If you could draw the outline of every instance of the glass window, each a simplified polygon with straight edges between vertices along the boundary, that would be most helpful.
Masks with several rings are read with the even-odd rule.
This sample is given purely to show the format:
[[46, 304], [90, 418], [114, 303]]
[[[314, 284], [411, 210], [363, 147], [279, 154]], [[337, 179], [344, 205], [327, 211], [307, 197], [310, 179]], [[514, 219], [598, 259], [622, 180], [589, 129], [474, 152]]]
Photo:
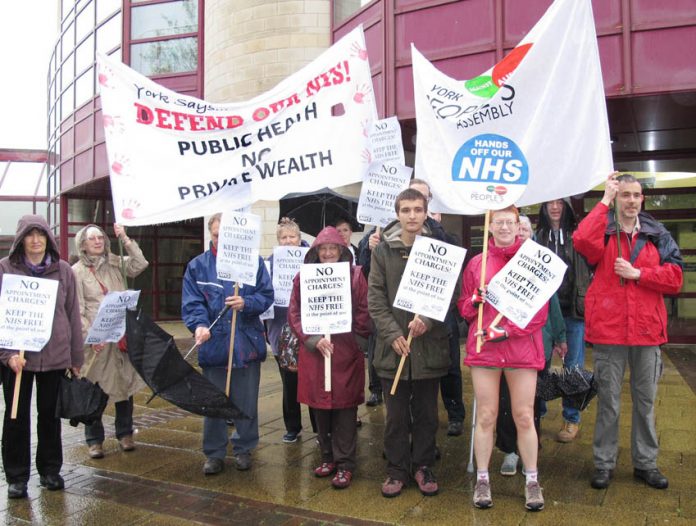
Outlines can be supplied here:
[[333, 0], [334, 24], [338, 24], [347, 19], [363, 7], [373, 0]]
[[91, 99], [94, 95], [94, 68], [91, 68], [76, 80], [75, 87], [76, 104], [78, 107], [83, 103]]
[[97, 29], [97, 51], [105, 53], [121, 45], [122, 41], [122, 15], [119, 14]]
[[64, 63], [59, 71], [61, 81], [60, 86], [60, 91], [62, 91], [67, 87], [73, 82], [73, 69], [72, 56], [71, 54], [67, 61]]
[[5, 201], [0, 208], [0, 235], [5, 236], [14, 236], [16, 232], [17, 220], [22, 216], [28, 214], [33, 214], [33, 201]]
[[76, 25], [77, 29], [77, 33], [76, 37], [77, 41], [81, 40], [95, 28], [95, 13], [94, 2], [90, 2], [78, 15]]
[[90, 35], [77, 49], [75, 56], [76, 61], [75, 70], [77, 74], [94, 64], [95, 59], [94, 50], [94, 36]]
[[97, 21], [100, 22], [116, 11], [120, 11], [122, 2], [121, 0], [98, 0], [97, 5]]
[[198, 56], [197, 49], [198, 39], [194, 37], [131, 45], [131, 67], [145, 76], [193, 71], [197, 70], [198, 62]]
[[180, 1], [133, 7], [131, 14], [131, 39], [134, 40], [197, 32], [198, 28], [198, 14], [197, 1], [193, 0]]
[[70, 85], [64, 92], [61, 97], [61, 115], [66, 116], [70, 115], [74, 109], [73, 90], [73, 85]]
[[74, 29], [74, 24], [70, 24], [70, 25], [62, 35], [61, 46], [61, 50], [62, 52], [60, 58], [67, 57], [71, 53], [75, 46]]
[[[72, 198], [67, 201], [68, 209], [68, 217], [70, 218], [70, 222], [87, 224], [95, 222], [95, 216], [98, 212], [99, 208], [97, 205], [98, 201], [91, 199], [80, 199]], [[75, 231], [82, 227], [78, 226]], [[72, 227], [71, 228], [71, 232], [73, 232]]]

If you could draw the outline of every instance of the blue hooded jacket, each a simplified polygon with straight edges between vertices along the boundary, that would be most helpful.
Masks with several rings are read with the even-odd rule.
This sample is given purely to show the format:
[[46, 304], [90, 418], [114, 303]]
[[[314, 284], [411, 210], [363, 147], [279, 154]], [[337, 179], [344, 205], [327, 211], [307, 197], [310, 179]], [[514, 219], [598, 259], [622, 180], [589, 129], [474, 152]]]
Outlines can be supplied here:
[[[192, 333], [200, 326], [209, 327], [224, 307], [224, 298], [234, 295], [234, 282], [218, 280], [216, 273], [216, 257], [210, 249], [191, 261], [187, 267], [182, 286], [182, 318], [187, 327]], [[272, 305], [274, 299], [271, 279], [260, 256], [255, 286], [240, 285], [238, 294], [244, 298], [244, 308], [237, 313], [233, 362], [233, 368], [246, 367], [248, 363], [264, 361], [266, 357], [266, 345], [263, 325], [258, 316]], [[198, 353], [200, 367], [227, 367], [231, 329], [232, 314], [230, 310], [212, 329], [211, 338], [200, 346]]]

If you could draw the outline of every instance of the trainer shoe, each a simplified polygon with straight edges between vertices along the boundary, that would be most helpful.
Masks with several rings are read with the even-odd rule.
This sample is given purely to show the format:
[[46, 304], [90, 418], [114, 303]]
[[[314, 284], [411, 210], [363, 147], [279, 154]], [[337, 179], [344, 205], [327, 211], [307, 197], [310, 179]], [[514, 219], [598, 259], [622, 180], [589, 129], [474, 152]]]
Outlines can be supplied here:
[[224, 467], [224, 460], [220, 458], [214, 458], [210, 457], [212, 458], [207, 458], [204, 464], [203, 471], [205, 475], [214, 475], [219, 473], [223, 471]]
[[519, 463], [519, 457], [516, 453], [512, 452], [513, 453], [506, 454], [503, 460], [500, 471], [501, 475], [506, 476], [512, 476], [516, 475], [517, 471], [518, 461]]
[[383, 403], [382, 393], [372, 393], [366, 402], [366, 405], [370, 407], [374, 407]]
[[89, 457], [93, 459], [99, 459], [104, 458], [104, 453], [103, 446], [100, 442], [99, 444], [95, 444], [89, 445], [88, 450]]
[[299, 437], [301, 433], [299, 431], [297, 432], [287, 432], [287, 433], [283, 435], [282, 440], [284, 443], [293, 443], [297, 442]]
[[27, 482], [16, 482], [8, 484], [8, 498], [13, 499], [26, 498], [28, 497], [27, 486]]
[[483, 480], [477, 480], [474, 490], [473, 499], [473, 503], [475, 507], [482, 509], [486, 509], [492, 507], [492, 499], [491, 494], [490, 485], [489, 481]]
[[47, 475], [40, 475], [40, 485], [51, 491], [61, 490], [65, 488], [64, 479], [58, 474], [51, 474]]
[[570, 422], [564, 421], [564, 425], [558, 433], [556, 437], [556, 441], [563, 443], [568, 443], [573, 441], [577, 436], [579, 432], [579, 424]]
[[427, 466], [420, 466], [414, 476], [414, 477], [422, 494], [425, 496], [436, 496], [439, 490], [438, 484], [434, 475], [430, 468]]
[[592, 488], [597, 489], [604, 489], [608, 487], [613, 474], [611, 470], [595, 469], [590, 482]]
[[531, 481], [525, 484], [525, 509], [532, 511], [541, 511], [544, 507], [544, 501], [542, 489], [537, 481]]
[[130, 452], [135, 450], [135, 444], [132, 435], [125, 435], [118, 440], [120, 448], [125, 452]]
[[383, 484], [381, 490], [383, 496], [387, 498], [391, 498], [399, 496], [404, 485], [402, 481], [388, 477]]
[[240, 471], [245, 471], [250, 469], [252, 462], [250, 453], [240, 453], [234, 456], [235, 468]]

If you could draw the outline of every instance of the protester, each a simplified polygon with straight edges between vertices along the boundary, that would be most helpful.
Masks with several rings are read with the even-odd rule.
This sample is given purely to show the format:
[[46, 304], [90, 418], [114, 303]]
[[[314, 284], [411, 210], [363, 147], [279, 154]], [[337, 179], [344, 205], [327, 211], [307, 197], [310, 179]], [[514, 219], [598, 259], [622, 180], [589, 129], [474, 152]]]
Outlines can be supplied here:
[[[603, 197], [583, 220], [573, 236], [575, 247], [595, 269], [593, 280], [588, 290], [586, 316], [588, 341], [593, 344], [594, 373], [598, 384], [598, 399], [593, 446], [595, 470], [591, 479], [591, 486], [599, 490], [608, 487], [617, 461], [619, 419], [623, 379], [627, 362], [630, 369], [632, 410], [631, 449], [634, 476], [653, 488], [664, 489], [668, 487], [668, 479], [656, 468], [659, 446], [656, 432], [654, 407], [657, 385], [662, 369], [660, 346], [667, 342], [667, 316], [663, 295], [677, 295], [683, 283], [683, 261], [677, 245], [665, 227], [640, 208], [644, 198], [641, 185], [633, 176], [612, 174], [606, 182]], [[613, 213], [608, 209], [616, 198], [616, 207]]]
[[[364, 354], [361, 347], [365, 347], [370, 328], [370, 322], [367, 311], [367, 284], [360, 268], [352, 265], [352, 256], [342, 237], [334, 227], [326, 227], [319, 233], [305, 258], [305, 264], [350, 262], [352, 319], [350, 332], [330, 335], [330, 339], [323, 335], [306, 335], [302, 328], [302, 300], [299, 274], [295, 277], [288, 315], [288, 322], [300, 341], [300, 353], [298, 361], [298, 400], [313, 408], [318, 428], [318, 438], [323, 462], [313, 471], [316, 477], [327, 477], [335, 473], [331, 482], [334, 488], [343, 489], [349, 486], [356, 468], [357, 428], [356, 422], [357, 408], [364, 400]], [[325, 391], [324, 360], [331, 356], [331, 391]]]
[[[284, 443], [297, 443], [302, 430], [301, 413], [301, 407], [297, 399], [298, 374], [296, 370], [292, 370], [282, 367], [279, 358], [279, 338], [284, 325], [288, 323], [288, 307], [274, 306], [274, 318], [266, 321], [267, 336], [273, 354], [278, 364], [282, 385], [282, 397], [283, 418], [286, 431], [282, 438]], [[277, 240], [280, 246], [309, 246], [301, 237], [300, 226], [293, 220], [285, 217], [280, 220], [276, 230]], [[269, 258], [271, 269], [271, 280], [273, 275], [273, 258], [272, 254]], [[310, 418], [312, 422], [312, 426], [316, 431], [313, 413], [310, 408]]]
[[[40, 352], [27, 352], [22, 360], [17, 350], [0, 348], [0, 361], [3, 365], [3, 386], [5, 406], [2, 439], [2, 460], [8, 487], [8, 498], [26, 498], [30, 470], [32, 445], [30, 428], [31, 399], [34, 380], [36, 384], [37, 428], [36, 465], [41, 485], [49, 490], [60, 490], [64, 488], [64, 481], [60, 474], [63, 461], [60, 418], [55, 415], [61, 377], [68, 368], [77, 376], [83, 364], [83, 345], [79, 303], [76, 292], [75, 278], [69, 265], [60, 259], [58, 246], [45, 218], [34, 215], [24, 215], [18, 222], [15, 236], [8, 255], [0, 261], [0, 285], [5, 274], [36, 277], [58, 281], [57, 292], [50, 339]], [[16, 378], [22, 371], [16, 419], [10, 419]]]
[[340, 219], [335, 223], [335, 227], [338, 232], [346, 245], [349, 249], [353, 258], [352, 263], [356, 262], [357, 253], [358, 249], [351, 241], [353, 232], [352, 227], [349, 221], [345, 219]]
[[[567, 343], [568, 352], [565, 357], [564, 365], [569, 368], [584, 367], [585, 346], [584, 329], [585, 296], [590, 279], [590, 271], [585, 259], [576, 252], [573, 245], [572, 234], [578, 224], [570, 200], [566, 198], [550, 201], [541, 205], [539, 215], [539, 223], [536, 234], [537, 242], [553, 251], [557, 255], [568, 265], [562, 283], [557, 292], [566, 327]], [[563, 398], [563, 426], [556, 436], [556, 440], [563, 443], [569, 443], [577, 437], [580, 427], [580, 411], [572, 405], [568, 398]]]
[[[148, 263], [137, 243], [128, 237], [123, 226], [114, 223], [114, 232], [128, 255], [121, 258], [111, 253], [109, 237], [103, 229], [95, 225], [89, 225], [81, 229], [75, 236], [75, 247], [79, 260], [71, 267], [75, 273], [84, 340], [95, 319], [100, 305], [108, 291], [123, 291], [128, 289], [124, 274], [132, 279], [147, 269]], [[89, 380], [98, 384], [115, 404], [115, 433], [121, 449], [126, 452], [134, 451], [135, 447], [133, 436], [133, 395], [146, 386], [131, 364], [128, 357], [124, 338], [117, 343], [101, 343], [85, 346], [86, 369], [84, 373]], [[89, 456], [94, 459], [104, 458], [103, 444], [105, 435], [101, 418], [90, 425], [85, 425], [85, 435]]]
[[[465, 364], [470, 367], [477, 407], [474, 437], [474, 449], [477, 467], [477, 477], [473, 498], [474, 507], [489, 508], [492, 504], [489, 474], [488, 470], [498, 410], [500, 380], [503, 373], [510, 389], [512, 412], [517, 433], [517, 445], [525, 470], [525, 507], [533, 512], [543, 509], [544, 501], [537, 470], [538, 438], [534, 425], [534, 406], [537, 372], [543, 369], [545, 362], [541, 327], [546, 323], [548, 306], [544, 305], [523, 330], [505, 318], [496, 327], [491, 325], [498, 312], [485, 302], [486, 289], [480, 289], [482, 254], [478, 254], [468, 263], [463, 273], [462, 292], [458, 302], [460, 313], [469, 323]], [[518, 211], [513, 205], [503, 209], [490, 212], [490, 232], [492, 236], [488, 245], [485, 273], [486, 284], [514, 256], [521, 245], [518, 233]], [[483, 331], [477, 329], [478, 306], [483, 303]], [[476, 352], [478, 337], [483, 337], [482, 349]]]
[[[409, 187], [396, 197], [395, 208], [398, 219], [387, 226], [382, 233], [382, 241], [373, 249], [368, 292], [369, 311], [377, 329], [374, 365], [382, 384], [382, 391], [390, 391], [402, 355], [408, 357], [395, 394], [385, 397], [387, 414], [384, 435], [384, 451], [387, 461], [387, 478], [380, 489], [386, 498], [399, 496], [412, 474], [422, 494], [428, 496], [436, 495], [440, 489], [433, 471], [436, 446], [435, 437], [438, 425], [437, 393], [440, 378], [445, 375], [450, 365], [447, 327], [444, 323], [422, 316], [416, 317], [411, 313], [392, 306], [413, 244], [417, 235], [433, 237], [426, 223], [428, 204], [427, 198], [419, 191]], [[409, 333], [413, 336], [409, 347], [407, 343]]]
[[[509, 389], [504, 375], [501, 375], [499, 407], [496, 428], [496, 447], [505, 454], [500, 471], [502, 476], [514, 476], [517, 472], [519, 453], [517, 449], [517, 431], [512, 413], [512, 409]], [[545, 362], [544, 371], [550, 368], [553, 351], [563, 358], [567, 349], [565, 329], [565, 325], [557, 296], [554, 294], [549, 302], [549, 308], [547, 321], [542, 330], [544, 342]], [[534, 425], [541, 445], [541, 419], [546, 411], [545, 401], [536, 396], [534, 406]], [[530, 219], [526, 216], [519, 215], [519, 236], [521, 243], [531, 238], [533, 231]]]
[[[195, 343], [199, 345], [198, 360], [205, 377], [222, 390], [226, 389], [230, 346], [232, 314], [228, 313], [209, 331], [210, 325], [226, 306], [237, 312], [234, 339], [234, 347], [229, 396], [233, 404], [249, 417], [235, 420], [235, 430], [231, 438], [236, 470], [247, 470], [251, 468], [252, 462], [251, 454], [259, 442], [258, 419], [258, 398], [261, 362], [266, 359], [266, 346], [263, 325], [258, 317], [273, 304], [273, 291], [270, 278], [260, 256], [255, 286], [240, 284], [236, 295], [234, 283], [217, 279], [216, 261], [221, 214], [215, 214], [207, 221], [211, 239], [210, 248], [189, 263], [183, 280], [182, 301], [182, 318], [189, 330], [194, 333]], [[223, 471], [228, 439], [227, 424], [223, 418], [204, 417], [203, 438], [203, 451], [206, 457], [203, 469], [204, 474], [213, 475]]]

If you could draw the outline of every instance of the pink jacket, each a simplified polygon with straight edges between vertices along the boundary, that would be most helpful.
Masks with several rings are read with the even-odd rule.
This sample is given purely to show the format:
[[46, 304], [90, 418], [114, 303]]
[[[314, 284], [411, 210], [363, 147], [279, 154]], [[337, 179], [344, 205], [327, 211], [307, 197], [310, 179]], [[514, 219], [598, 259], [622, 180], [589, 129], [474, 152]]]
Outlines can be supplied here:
[[[467, 354], [463, 363], [468, 366], [478, 366], [502, 368], [517, 368], [543, 370], [545, 362], [542, 329], [546, 322], [548, 310], [548, 303], [543, 306], [532, 319], [525, 329], [521, 329], [504, 317], [499, 325], [508, 332], [509, 338], [499, 343], [484, 343], [480, 353], [476, 354], [476, 338], [478, 310], [472, 303], [472, 297], [480, 282], [482, 255], [478, 254], [468, 263], [463, 273], [461, 294], [457, 304], [461, 315], [470, 324], [466, 347]], [[518, 237], [511, 247], [496, 247], [491, 237], [489, 244], [487, 257], [485, 282], [487, 285], [490, 280], [515, 254], [521, 245]], [[499, 312], [485, 302], [483, 312], [483, 329], [490, 325]]]

